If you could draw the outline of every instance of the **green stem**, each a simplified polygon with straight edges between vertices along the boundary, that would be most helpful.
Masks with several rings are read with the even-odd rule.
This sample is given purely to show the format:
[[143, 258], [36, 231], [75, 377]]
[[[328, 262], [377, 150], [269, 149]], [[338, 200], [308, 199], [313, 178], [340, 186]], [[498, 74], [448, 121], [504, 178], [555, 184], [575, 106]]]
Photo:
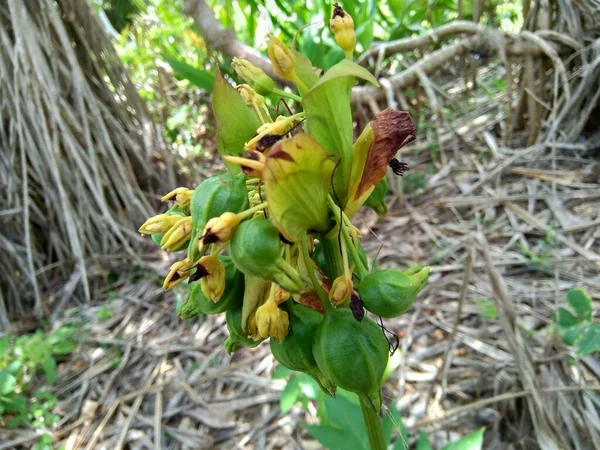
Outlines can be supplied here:
[[373, 407], [369, 399], [363, 396], [359, 395], [361, 409], [371, 448], [371, 450], [386, 450], [386, 445], [382, 427], [382, 422], [378, 414]]
[[268, 202], [264, 202], [259, 204], [244, 211], [240, 213], [238, 213], [238, 217], [242, 220], [246, 219], [246, 218], [251, 216], [256, 212], [264, 209], [268, 206]]
[[310, 263], [311, 259], [309, 254], [308, 245], [307, 234], [303, 233], [301, 238], [301, 242], [300, 249], [302, 253], [303, 259], [311, 282], [326, 312], [330, 312], [333, 308], [329, 301], [328, 297], [320, 283], [317, 279], [315, 273], [314, 269]]
[[339, 244], [338, 243], [337, 235], [330, 238], [323, 238], [322, 243], [326, 260], [327, 265], [329, 270], [331, 274], [334, 279], [339, 276], [344, 272], [342, 257]]
[[301, 97], [292, 93], [287, 92], [276, 88], [271, 91], [271, 92], [280, 96], [284, 97], [289, 98], [299, 103], [301, 103], [302, 99]]
[[[360, 258], [359, 258], [357, 250], [349, 234], [348, 229], [349, 225], [345, 222], [343, 213], [340, 208], [335, 202], [331, 196], [328, 196], [328, 202], [330, 207], [333, 211], [335, 219], [342, 232], [342, 237], [343, 237], [348, 249], [352, 255], [354, 264], [358, 272], [359, 277], [362, 278], [368, 274], [368, 270], [364, 266]], [[342, 220], [339, 219], [341, 215]]]

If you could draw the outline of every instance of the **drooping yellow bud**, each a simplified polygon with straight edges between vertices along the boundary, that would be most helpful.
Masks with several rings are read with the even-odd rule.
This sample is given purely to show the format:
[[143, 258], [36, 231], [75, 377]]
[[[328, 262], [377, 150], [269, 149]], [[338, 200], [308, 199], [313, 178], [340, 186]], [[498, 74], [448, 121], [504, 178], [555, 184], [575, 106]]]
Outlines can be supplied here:
[[261, 340], [261, 336], [259, 335], [257, 326], [256, 317], [256, 311], [253, 311], [248, 318], [247, 324], [247, 328], [249, 337], [253, 339], [254, 341], [258, 341]]
[[192, 217], [178, 217], [178, 221], [165, 233], [160, 243], [162, 251], [176, 251], [180, 249], [184, 243], [190, 239], [192, 228]]
[[208, 245], [210, 244], [228, 242], [241, 220], [239, 215], [231, 212], [224, 212], [221, 216], [210, 219], [207, 223], [203, 231], [203, 237], [202, 235], [200, 246]]
[[255, 151], [249, 151], [246, 158], [226, 155], [221, 158], [226, 162], [227, 162], [239, 165], [246, 176], [250, 178], [259, 178], [262, 176], [262, 172], [264, 168], [266, 157], [261, 152]]
[[183, 259], [185, 260], [175, 262], [170, 268], [168, 273], [164, 281], [163, 287], [166, 291], [170, 289], [182, 281], [186, 279], [191, 275], [191, 271], [194, 266], [193, 262], [187, 258]]
[[354, 29], [354, 23], [352, 17], [347, 13], [336, 3], [334, 7], [332, 17], [330, 21], [330, 28], [335, 37], [336, 43], [345, 51], [347, 59], [352, 59], [353, 52], [356, 44], [356, 37]]
[[352, 291], [352, 281], [348, 279], [345, 275], [340, 275], [334, 280], [331, 288], [329, 292], [329, 300], [336, 306], [341, 305], [345, 300], [349, 298]]
[[194, 191], [184, 187], [178, 187], [167, 194], [161, 198], [161, 201], [164, 202], [171, 200], [175, 200], [176, 204], [182, 209], [186, 209], [189, 207], [193, 193]]
[[[288, 314], [277, 306], [276, 301], [272, 297], [256, 310], [255, 317], [257, 330], [260, 337], [265, 338], [269, 337], [277, 339], [281, 342], [283, 342], [289, 330], [289, 321]], [[249, 321], [249, 328], [251, 328], [251, 324]]]
[[274, 36], [270, 36], [269, 39], [267, 51], [273, 67], [274, 72], [281, 78], [292, 81], [296, 81], [297, 78], [295, 68], [295, 56], [291, 51], [281, 40]]
[[275, 87], [275, 82], [261, 69], [255, 66], [247, 60], [234, 57], [232, 63], [232, 67], [236, 73], [242, 80], [253, 88], [259, 95], [268, 95]]
[[225, 289], [226, 269], [219, 259], [217, 255], [206, 255], [199, 259], [198, 264], [203, 270], [207, 274], [200, 279], [201, 289], [206, 297], [215, 303], [219, 301]]
[[160, 214], [155, 216], [151, 217], [140, 227], [138, 231], [142, 234], [148, 235], [153, 234], [163, 234], [169, 231], [181, 218], [181, 216], [175, 215]]
[[245, 101], [246, 105], [251, 106], [261, 107], [265, 105], [265, 98], [261, 95], [256, 92], [252, 87], [247, 84], [241, 84], [236, 87], [236, 89], [240, 94]]

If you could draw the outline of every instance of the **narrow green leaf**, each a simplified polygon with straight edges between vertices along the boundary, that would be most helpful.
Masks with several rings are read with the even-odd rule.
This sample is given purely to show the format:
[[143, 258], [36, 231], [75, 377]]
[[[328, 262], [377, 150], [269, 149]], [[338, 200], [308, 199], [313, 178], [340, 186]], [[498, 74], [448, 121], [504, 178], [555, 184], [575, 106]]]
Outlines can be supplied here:
[[582, 355], [586, 355], [590, 354], [594, 352], [600, 351], [600, 323], [592, 323], [586, 330], [583, 334], [579, 343], [579, 350]]
[[213, 89], [215, 79], [215, 75], [212, 73], [203, 69], [197, 68], [181, 60], [170, 56], [164, 55], [163, 58], [172, 68], [176, 78], [186, 80], [198, 87], [209, 92]]
[[280, 401], [280, 405], [281, 413], [284, 414], [291, 409], [296, 402], [301, 391], [301, 388], [297, 377], [292, 377], [288, 382], [285, 387], [281, 394]]
[[578, 317], [584, 320], [591, 321], [592, 319], [592, 301], [588, 294], [584, 290], [580, 288], [575, 288], [567, 291], [567, 299], [569, 303], [576, 313]]
[[313, 377], [307, 374], [303, 373], [298, 374], [299, 385], [303, 394], [312, 400], [317, 400], [321, 392], [318, 384]]
[[444, 446], [441, 450], [481, 450], [483, 444], [483, 440], [485, 428], [482, 428], [477, 431], [466, 436], [457, 441]]
[[[213, 112], [216, 120], [217, 128], [217, 148], [221, 156], [228, 155], [241, 155], [244, 151], [244, 144], [252, 138], [255, 134], [257, 129], [260, 125], [260, 121], [255, 112], [249, 109], [241, 96], [222, 76], [218, 69], [214, 85], [212, 101]], [[237, 165], [225, 163], [231, 173], [239, 173], [241, 169]]]
[[415, 448], [415, 450], [433, 450], [429, 442], [429, 440], [427, 434], [423, 429], [419, 430], [419, 439]]
[[301, 53], [293, 49], [292, 48], [292, 52], [295, 56], [295, 63], [296, 73], [298, 77], [305, 85], [309, 89], [313, 87], [317, 83], [318, 79], [316, 74], [313, 69], [313, 66], [311, 61], [308, 57]]

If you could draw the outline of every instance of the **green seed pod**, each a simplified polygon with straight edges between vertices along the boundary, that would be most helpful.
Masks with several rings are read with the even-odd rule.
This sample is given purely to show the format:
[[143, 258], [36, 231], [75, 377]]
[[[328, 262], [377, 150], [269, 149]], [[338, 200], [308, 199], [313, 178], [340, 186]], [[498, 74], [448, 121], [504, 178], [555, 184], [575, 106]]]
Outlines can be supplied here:
[[205, 180], [199, 185], [195, 189], [191, 199], [190, 210], [192, 218], [192, 236], [188, 252], [188, 258], [191, 260], [197, 260], [199, 255], [198, 242], [203, 232], [207, 222], [212, 218], [220, 216], [226, 212], [238, 213], [249, 208], [249, 204], [246, 185], [246, 179], [243, 174], [233, 175], [228, 173], [224, 173]]
[[379, 216], [383, 216], [387, 214], [388, 210], [387, 204], [385, 200], [385, 196], [389, 188], [389, 182], [385, 176], [376, 186], [370, 195], [365, 202], [364, 205], [374, 210]]
[[[313, 253], [312, 258], [322, 272], [329, 278], [333, 280], [342, 273], [332, 273], [329, 265], [327, 262], [331, 257], [327, 255], [326, 247], [324, 242], [320, 241], [315, 248]], [[367, 255], [363, 247], [359, 244], [357, 250], [359, 257], [365, 268], [369, 268], [368, 263]], [[354, 265], [352, 255], [348, 251], [348, 261], [350, 266]], [[340, 252], [336, 239], [335, 243], [335, 247], [332, 247], [332, 251]]]
[[[186, 212], [177, 206], [174, 206], [168, 210], [165, 214], [171, 216], [177, 216], [186, 217]], [[159, 247], [161, 246], [161, 241], [164, 235], [156, 233], [151, 235], [151, 240], [152, 238], [153, 243]], [[178, 250], [183, 250], [187, 248], [189, 241], [181, 246]]]
[[335, 384], [328, 380], [318, 367], [313, 355], [313, 340], [316, 329], [323, 319], [323, 315], [309, 308], [302, 305], [294, 304], [288, 308], [290, 316], [290, 328], [287, 336], [283, 343], [275, 339], [270, 339], [270, 348], [273, 355], [278, 362], [289, 369], [306, 373], [312, 376], [327, 395], [335, 395]]
[[362, 280], [358, 288], [358, 292], [365, 309], [379, 316], [390, 318], [396, 317], [406, 312], [411, 306], [419, 293], [427, 283], [429, 272], [429, 267], [422, 268], [419, 266], [415, 266], [404, 272], [400, 272], [394, 269], [390, 269], [373, 272], [365, 276]]
[[389, 356], [389, 348], [387, 340], [378, 325], [372, 320], [366, 317], [360, 322], [356, 320], [349, 309], [341, 309], [328, 311], [317, 329], [313, 345], [313, 354], [318, 366], [326, 377], [340, 387], [353, 392], [368, 399], [370, 403], [376, 411], [380, 410], [382, 400], [381, 393], [382, 380]]
[[243, 331], [241, 322], [242, 316], [242, 308], [240, 307], [226, 312], [226, 324], [230, 335], [227, 339], [224, 344], [226, 351], [231, 354], [241, 347], [254, 348], [260, 344], [264, 339], [256, 341], [249, 337], [247, 333]]
[[206, 297], [202, 291], [201, 283], [197, 282], [193, 283], [188, 296], [185, 306], [190, 302], [190, 306], [186, 308], [186, 311], [197, 311], [197, 314], [216, 314], [229, 311], [242, 306], [244, 287], [244, 279], [243, 275], [235, 266], [230, 258], [226, 256], [220, 256], [219, 258], [226, 270], [225, 289], [219, 300], [215, 302]]
[[255, 218], [241, 223], [231, 237], [229, 251], [231, 258], [238, 269], [247, 275], [267, 279], [276, 283], [289, 292], [295, 293], [301, 291], [304, 285], [297, 271], [286, 262], [281, 256], [281, 244], [278, 231], [271, 219]]

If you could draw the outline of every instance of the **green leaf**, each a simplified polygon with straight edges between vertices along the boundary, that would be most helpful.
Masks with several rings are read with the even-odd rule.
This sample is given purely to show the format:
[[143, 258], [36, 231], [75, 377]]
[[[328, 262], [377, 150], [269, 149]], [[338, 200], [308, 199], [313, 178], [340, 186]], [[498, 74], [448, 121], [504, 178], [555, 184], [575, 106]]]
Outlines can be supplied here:
[[[212, 100], [212, 106], [217, 126], [216, 141], [217, 139], [217, 148], [221, 156], [228, 155], [238, 155], [244, 153], [244, 144], [252, 138], [261, 124], [259, 119], [254, 111], [250, 110], [241, 96], [222, 76], [218, 68], [214, 86]], [[238, 173], [241, 169], [235, 164], [226, 163], [226, 165], [232, 173]]]
[[312, 400], [317, 400], [321, 394], [321, 391], [317, 382], [313, 377], [307, 374], [303, 373], [299, 373], [297, 377], [298, 379], [302, 394]]
[[4, 408], [6, 412], [13, 413], [21, 413], [25, 412], [27, 404], [27, 398], [23, 395], [13, 392], [1, 398], [1, 400]]
[[318, 80], [317, 74], [314, 72], [312, 62], [303, 54], [293, 49], [291, 50], [295, 57], [295, 64], [296, 74], [308, 89], [312, 88], [316, 84]]
[[23, 348], [25, 358], [32, 362], [33, 364], [37, 365], [41, 365], [47, 358], [51, 356], [51, 345], [49, 341], [43, 337], [42, 333], [37, 333], [30, 338], [25, 344]]
[[367, 69], [347, 59], [344, 59], [329, 69], [318, 81], [314, 86], [313, 90], [331, 81], [339, 78], [354, 77], [363, 79], [379, 87], [377, 80]]
[[560, 328], [568, 328], [577, 325], [579, 321], [573, 314], [564, 307], [560, 307], [558, 311], [558, 316], [556, 320]]
[[586, 328], [585, 325], [578, 325], [574, 326], [564, 329], [560, 329], [563, 341], [565, 345], [575, 345], [581, 339], [584, 334]]
[[298, 377], [292, 377], [287, 383], [284, 389], [281, 394], [280, 399], [280, 409], [282, 414], [284, 414], [291, 409], [296, 402], [301, 391], [301, 386], [300, 388]]
[[588, 321], [592, 321], [592, 300], [583, 289], [579, 288], [575, 288], [567, 291], [567, 299], [569, 303], [580, 319]]
[[11, 335], [7, 335], [0, 339], [0, 361], [5, 358], [9, 351], [9, 346]]
[[215, 75], [212, 73], [205, 70], [194, 67], [183, 61], [173, 57], [164, 55], [163, 57], [166, 62], [172, 67], [174, 74], [177, 79], [183, 79], [188, 81], [196, 86], [209, 92], [212, 90], [215, 82]]
[[592, 323], [586, 330], [580, 340], [578, 344], [579, 348], [579, 352], [583, 355], [587, 355], [595, 352], [600, 351], [600, 323]]
[[[328, 422], [336, 426], [345, 431], [346, 439], [346, 448], [360, 448], [369, 449], [368, 435], [365, 427], [360, 406], [354, 403], [344, 395], [338, 395], [335, 397], [326, 396], [324, 400]], [[353, 394], [355, 398], [357, 394]]]
[[77, 346], [77, 343], [72, 341], [67, 341], [65, 342], [61, 342], [56, 344], [52, 346], [51, 351], [53, 355], [67, 355], [73, 352]]
[[53, 384], [56, 378], [56, 361], [53, 357], [49, 357], [43, 362], [42, 366], [47, 378], [47, 380], [49, 384]]
[[282, 365], [278, 365], [273, 372], [272, 377], [274, 379], [283, 379], [296, 373], [296, 372]]
[[5, 371], [0, 371], [0, 395], [6, 395], [14, 392], [16, 384], [16, 378], [11, 374]]
[[444, 446], [441, 450], [481, 450], [483, 443], [483, 439], [485, 428], [482, 428], [477, 431], [466, 436], [457, 441]]
[[354, 440], [347, 430], [325, 425], [306, 425], [305, 423], [304, 427], [310, 435], [322, 444], [326, 448], [330, 450], [346, 450], [350, 449], [355, 450], [370, 450], [370, 447], [361, 442]]
[[415, 448], [415, 450], [433, 450], [429, 442], [429, 440], [427, 434], [423, 429], [419, 430], [419, 439]]

